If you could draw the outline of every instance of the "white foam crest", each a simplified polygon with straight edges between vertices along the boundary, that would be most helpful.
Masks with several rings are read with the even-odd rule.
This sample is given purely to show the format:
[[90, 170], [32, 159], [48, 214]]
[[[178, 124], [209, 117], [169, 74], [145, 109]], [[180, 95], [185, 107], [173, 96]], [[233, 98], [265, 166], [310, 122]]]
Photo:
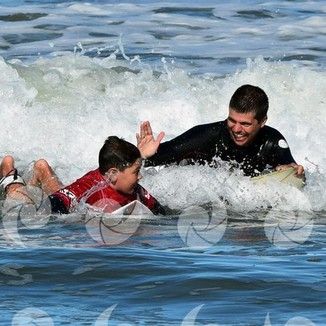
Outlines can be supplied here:
[[321, 16], [314, 16], [306, 19], [302, 22], [303, 25], [309, 27], [314, 28], [314, 29], [318, 28], [318, 30], [317, 31], [322, 34], [326, 34], [326, 18]]
[[[27, 162], [41, 156], [50, 160], [52, 164], [68, 166], [76, 165], [80, 168], [72, 175], [77, 176], [81, 170], [96, 166], [98, 151], [106, 137], [113, 134], [121, 136], [135, 143], [135, 133], [141, 120], [155, 117], [166, 124], [175, 125], [175, 117], [180, 117], [176, 131], [188, 128], [199, 121], [199, 113], [196, 109], [198, 101], [193, 95], [186, 100], [192, 93], [182, 94], [182, 85], [178, 86], [166, 75], [155, 77], [152, 70], [143, 69], [138, 75], [128, 68], [130, 63], [107, 59], [101, 60], [79, 56], [67, 55], [59, 58], [37, 61], [30, 65], [23, 65], [17, 62], [11, 67], [2, 60], [1, 72], [6, 75], [1, 88], [6, 109], [5, 116], [8, 123], [1, 128], [1, 153], [13, 153]], [[174, 72], [173, 77], [178, 82], [185, 82], [190, 79], [183, 73]], [[19, 128], [12, 129], [18, 122]], [[121, 70], [116, 72], [112, 67]]]
[[[74, 46], [80, 42], [85, 47], [103, 47], [114, 42], [121, 34], [128, 47], [125, 53], [144, 53], [150, 61], [158, 59], [156, 53], [179, 58], [186, 70], [198, 73], [232, 73], [232, 68], [249, 55], [255, 56], [260, 55], [276, 58], [286, 55], [291, 59], [292, 55], [296, 56], [305, 55], [308, 60], [324, 63], [323, 50], [321, 46], [325, 28], [320, 7], [322, 2], [269, 2], [258, 4], [256, 10], [252, 11], [252, 4], [226, 2], [202, 1], [198, 4], [183, 3], [137, 1], [132, 3], [122, 3], [88, 2], [82, 3], [61, 1], [60, 3], [50, 3], [4, 7], [0, 7], [3, 14], [41, 13], [40, 18], [13, 21], [5, 19], [0, 22], [0, 53], [8, 58], [18, 57], [28, 61], [40, 55], [54, 56], [67, 51], [73, 51]], [[307, 39], [307, 43], [302, 43], [301, 38]], [[188, 60], [189, 56], [194, 58], [194, 61]], [[283, 42], [289, 38], [292, 42]]]
[[83, 14], [93, 15], [100, 16], [106, 16], [110, 14], [110, 11], [106, 10], [103, 10], [103, 8], [95, 6], [89, 3], [85, 3], [81, 4], [75, 4], [71, 5], [66, 9]]
[[145, 171], [142, 183], [147, 189], [150, 189], [154, 196], [159, 199], [164, 204], [176, 209], [184, 209], [191, 206], [203, 205], [211, 202], [223, 206], [226, 202], [228, 207], [240, 212], [245, 211], [251, 211], [272, 208], [281, 210], [290, 211], [296, 210], [311, 211], [312, 207], [307, 194], [288, 185], [277, 182], [270, 182], [266, 184], [257, 185], [252, 182], [249, 177], [243, 177], [240, 171], [236, 171], [231, 174], [226, 167], [218, 169], [211, 168], [203, 166], [185, 166], [183, 167], [170, 167], [156, 171], [153, 168]]
[[[135, 134], [141, 121], [150, 120], [155, 133], [164, 130], [168, 140], [195, 125], [225, 119], [228, 111], [228, 104], [231, 96], [238, 86], [249, 83], [260, 86], [266, 91], [270, 100], [270, 107], [268, 123], [284, 134], [297, 161], [305, 166], [310, 176], [317, 179], [313, 163], [317, 165], [321, 175], [325, 176], [326, 166], [326, 156], [323, 141], [326, 137], [326, 116], [324, 108], [326, 100], [326, 83], [325, 72], [315, 70], [311, 67], [299, 67], [289, 63], [269, 63], [260, 58], [249, 60], [245, 69], [225, 78], [216, 79], [208, 76], [190, 76], [182, 70], [175, 68], [168, 60], [162, 60], [160, 69], [165, 73], [157, 73], [149, 66], [137, 61], [120, 61], [111, 56], [104, 59], [95, 59], [72, 54], [50, 59], [41, 59], [31, 64], [23, 64], [17, 61], [10, 64], [0, 59], [0, 98], [2, 105], [2, 126], [0, 130], [0, 154], [12, 153], [26, 165], [32, 160], [41, 157], [48, 159], [59, 171], [59, 176], [66, 184], [97, 165], [98, 151], [108, 135], [117, 135], [135, 143]], [[237, 194], [238, 185], [224, 185], [224, 190], [220, 193], [220, 183], [204, 192], [205, 184], [198, 183], [200, 191], [191, 198], [190, 189], [195, 185], [189, 184], [188, 198], [175, 196], [175, 191], [179, 190], [185, 179], [190, 182], [194, 175], [198, 180], [201, 170], [175, 170], [181, 173], [180, 178], [175, 177], [177, 172], [168, 170], [154, 179], [148, 180], [149, 184], [160, 197], [176, 206], [189, 202], [201, 202], [207, 195], [218, 194], [224, 195], [226, 188], [230, 190], [229, 201], [234, 203], [241, 194]], [[325, 182], [320, 179], [320, 185], [316, 188], [308, 186], [306, 195], [311, 199], [313, 208], [324, 209], [326, 200], [316, 189], [325, 189]], [[299, 203], [298, 196], [293, 199], [285, 194], [285, 203], [283, 207], [293, 207]], [[207, 181], [222, 178], [222, 172], [203, 172]], [[269, 204], [267, 197], [272, 198], [272, 192], [276, 190], [271, 188], [270, 192], [260, 200], [263, 206]], [[175, 185], [170, 196], [168, 188], [169, 181]], [[306, 156], [312, 163], [305, 161]], [[291, 190], [283, 188], [285, 193]], [[249, 201], [255, 201], [249, 196]]]
[[213, 28], [217, 26], [216, 21], [214, 20], [208, 20], [207, 18], [203, 18], [194, 16], [191, 17], [180, 14], [175, 14], [171, 15], [164, 13], [158, 13], [152, 15], [152, 19], [154, 19], [163, 24], [164, 28], [171, 27], [184, 26], [188, 26], [192, 28], [192, 33], [196, 33], [196, 29]]
[[256, 28], [240, 27], [241, 28], [236, 28], [234, 31], [237, 33], [242, 34], [257, 35], [261, 36], [269, 34], [266, 32], [268, 31], [263, 31], [260, 29]]
[[81, 4], [74, 4], [67, 6], [67, 10], [78, 13], [87, 15], [104, 16], [111, 16], [113, 15], [119, 17], [141, 14], [145, 13], [148, 9], [148, 6], [144, 7], [144, 6], [126, 3], [116, 4], [99, 4], [83, 3]]
[[307, 195], [314, 211], [325, 211], [326, 209], [326, 179], [325, 174], [321, 174], [318, 170], [312, 173], [308, 173], [307, 176], [307, 182], [305, 188], [305, 192]]
[[283, 37], [286, 36], [292, 36], [296, 38], [303, 38], [309, 36], [309, 34], [326, 34], [326, 20], [324, 17], [318, 16], [314, 16], [306, 19], [304, 19], [295, 23], [283, 25], [278, 28], [278, 34]]

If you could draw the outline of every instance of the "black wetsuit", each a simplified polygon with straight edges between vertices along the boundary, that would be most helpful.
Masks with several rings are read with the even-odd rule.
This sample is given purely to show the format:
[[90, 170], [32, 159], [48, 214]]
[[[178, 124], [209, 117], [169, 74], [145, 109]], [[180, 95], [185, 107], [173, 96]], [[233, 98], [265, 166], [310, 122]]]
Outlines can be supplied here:
[[160, 145], [157, 153], [148, 159], [145, 164], [147, 166], [153, 166], [184, 162], [191, 163], [198, 163], [202, 164], [207, 163], [211, 166], [218, 166], [218, 161], [216, 158], [229, 162], [234, 167], [241, 168], [246, 176], [253, 176], [257, 175], [265, 169], [270, 169], [283, 164], [296, 163], [282, 134], [275, 129], [267, 126], [262, 127], [251, 144], [247, 146], [237, 146], [232, 139], [227, 128], [227, 120], [213, 123], [196, 126], [177, 137]]

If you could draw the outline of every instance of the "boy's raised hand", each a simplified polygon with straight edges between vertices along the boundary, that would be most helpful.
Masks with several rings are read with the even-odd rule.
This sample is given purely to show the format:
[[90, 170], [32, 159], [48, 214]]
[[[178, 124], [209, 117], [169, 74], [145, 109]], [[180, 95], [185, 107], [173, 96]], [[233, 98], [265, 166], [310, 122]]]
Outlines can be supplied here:
[[161, 141], [165, 135], [165, 133], [164, 132], [160, 132], [157, 137], [155, 141], [152, 130], [149, 121], [146, 121], [140, 124], [140, 132], [136, 134], [137, 142], [137, 146], [141, 154], [142, 158], [148, 158], [155, 154], [159, 146]]

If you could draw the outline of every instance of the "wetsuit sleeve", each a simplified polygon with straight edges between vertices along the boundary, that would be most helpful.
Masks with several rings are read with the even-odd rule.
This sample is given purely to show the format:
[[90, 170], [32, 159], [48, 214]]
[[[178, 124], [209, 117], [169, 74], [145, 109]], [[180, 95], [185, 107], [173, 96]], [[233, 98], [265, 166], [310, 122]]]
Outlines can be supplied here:
[[[93, 193], [95, 195], [101, 192], [91, 191], [93, 187], [99, 185], [102, 179], [97, 169], [89, 172], [71, 184], [59, 190], [53, 194], [51, 198], [52, 208], [53, 212], [65, 213], [69, 213], [73, 212], [80, 201], [85, 195], [87, 200]], [[102, 198], [97, 198], [94, 200], [98, 200]]]
[[287, 142], [284, 137], [281, 133], [275, 130], [274, 129], [274, 134], [265, 144], [263, 149], [262, 154], [266, 153], [267, 163], [273, 167], [274, 168], [279, 165], [283, 165], [292, 163], [296, 163], [295, 159], [293, 157]]
[[152, 211], [154, 215], [158, 215], [158, 214], [162, 215], [166, 215], [166, 211], [164, 207], [159, 203], [157, 199], [152, 196], [146, 189], [139, 185], [138, 184], [137, 190], [136, 190], [139, 197], [140, 201]]
[[[293, 157], [289, 147], [285, 148], [281, 148], [278, 144], [276, 148], [277, 161], [277, 165], [281, 165], [293, 163], [297, 163], [296, 162]], [[284, 138], [284, 141], [287, 145], [287, 143]]]
[[68, 214], [69, 213], [73, 211], [77, 204], [78, 203], [76, 195], [72, 192], [67, 189], [68, 188], [63, 188], [56, 192], [50, 196], [49, 197], [51, 204], [52, 209], [52, 213]]
[[190, 159], [197, 160], [205, 157], [205, 150], [207, 146], [208, 142], [211, 142], [212, 138], [208, 133], [209, 128], [206, 128], [207, 125], [199, 125], [190, 129], [184, 133], [169, 141], [162, 143], [159, 147], [157, 153], [145, 161], [145, 166], [153, 166], [170, 164], [174, 163], [178, 163], [185, 159]]
[[51, 212], [54, 214], [69, 214], [69, 202], [63, 198], [54, 194], [48, 197], [50, 201], [51, 207]]

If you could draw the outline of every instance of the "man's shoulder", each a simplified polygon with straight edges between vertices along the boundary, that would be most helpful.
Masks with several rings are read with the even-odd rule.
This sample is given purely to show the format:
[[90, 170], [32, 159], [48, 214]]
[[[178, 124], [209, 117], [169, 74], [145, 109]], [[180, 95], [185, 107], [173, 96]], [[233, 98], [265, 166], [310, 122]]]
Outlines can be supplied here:
[[218, 128], [226, 125], [226, 120], [222, 120], [220, 121], [212, 122], [204, 124], [198, 125], [200, 126], [212, 128]]
[[193, 130], [197, 129], [198, 131], [207, 132], [217, 132], [225, 128], [226, 128], [226, 122], [224, 119], [223, 121], [219, 121], [210, 123], [208, 123], [197, 125], [191, 129], [193, 129]]
[[281, 150], [287, 149], [290, 147], [289, 146], [284, 136], [276, 129], [272, 127], [268, 126], [264, 126], [262, 129], [262, 133], [260, 138], [259, 136], [259, 143], [263, 143], [274, 150]]
[[281, 132], [274, 128], [269, 126], [265, 125], [262, 129], [263, 134], [268, 137], [270, 138], [277, 139], [284, 139], [284, 137], [281, 133]]

